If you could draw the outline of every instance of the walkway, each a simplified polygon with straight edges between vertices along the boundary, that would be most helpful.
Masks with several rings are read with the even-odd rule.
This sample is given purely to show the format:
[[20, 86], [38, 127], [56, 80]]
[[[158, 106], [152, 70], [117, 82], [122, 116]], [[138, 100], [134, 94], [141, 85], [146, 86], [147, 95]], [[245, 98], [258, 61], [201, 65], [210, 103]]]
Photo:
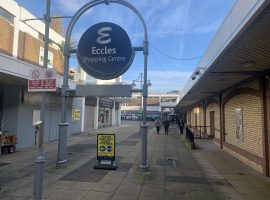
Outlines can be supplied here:
[[[78, 134], [68, 139], [68, 157], [70, 164], [66, 169], [56, 169], [55, 164], [57, 153], [57, 141], [45, 145], [46, 159], [44, 178], [43, 199], [50, 200], [131, 200], [135, 199], [152, 200], [177, 200], [181, 199], [221, 200], [225, 199], [270, 200], [270, 181], [242, 163], [221, 150], [209, 140], [198, 140], [194, 141], [200, 149], [191, 150], [183, 135], [180, 136], [178, 127], [171, 127], [169, 135], [164, 135], [164, 130], [158, 136], [153, 128], [148, 129], [148, 158], [150, 169], [148, 173], [142, 173], [138, 168], [140, 161], [140, 139], [138, 123], [130, 122], [117, 127], [98, 130], [99, 133], [116, 133], [116, 152], [118, 169], [114, 171], [100, 170], [94, 170], [93, 165], [96, 161], [96, 131]], [[35, 166], [34, 162], [37, 152], [37, 148], [27, 148], [15, 153], [0, 157], [0, 199], [12, 199], [19, 200], [33, 199], [33, 183]]]

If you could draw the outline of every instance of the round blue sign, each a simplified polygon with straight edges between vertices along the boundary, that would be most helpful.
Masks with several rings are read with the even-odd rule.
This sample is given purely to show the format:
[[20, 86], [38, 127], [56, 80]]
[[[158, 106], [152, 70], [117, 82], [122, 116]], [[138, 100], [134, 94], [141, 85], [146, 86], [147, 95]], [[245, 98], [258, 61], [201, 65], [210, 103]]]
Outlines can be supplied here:
[[134, 51], [132, 48], [131, 42], [126, 32], [119, 26], [113, 23], [107, 22], [103, 22], [94, 25], [85, 31], [80, 40], [78, 45], [77, 54], [77, 58], [80, 65], [85, 72], [94, 77], [99, 79], [106, 80], [116, 78], [123, 74], [131, 65], [134, 57]]

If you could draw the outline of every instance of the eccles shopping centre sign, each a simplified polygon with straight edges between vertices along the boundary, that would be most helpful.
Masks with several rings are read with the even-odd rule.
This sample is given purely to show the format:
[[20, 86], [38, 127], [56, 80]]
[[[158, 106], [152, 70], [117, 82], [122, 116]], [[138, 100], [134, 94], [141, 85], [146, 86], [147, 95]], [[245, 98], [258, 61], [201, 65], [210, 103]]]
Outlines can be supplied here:
[[116, 78], [123, 74], [129, 68], [132, 63], [134, 56], [134, 51], [132, 47], [130, 39], [126, 32], [119, 26], [113, 23], [107, 22], [103, 22], [94, 25], [84, 32], [80, 40], [78, 45], [77, 56], [79, 64], [83, 68], [85, 72], [94, 77], [98, 79], [106, 80]]

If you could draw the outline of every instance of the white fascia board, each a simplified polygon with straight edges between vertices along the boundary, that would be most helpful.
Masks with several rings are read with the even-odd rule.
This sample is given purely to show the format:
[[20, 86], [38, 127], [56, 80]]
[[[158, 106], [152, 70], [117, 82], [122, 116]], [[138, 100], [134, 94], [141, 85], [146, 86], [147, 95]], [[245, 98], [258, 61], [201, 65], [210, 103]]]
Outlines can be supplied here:
[[0, 6], [12, 14], [12, 15], [17, 16], [18, 16], [19, 11], [19, 7], [17, 2], [13, 0], [1, 0], [0, 2]]
[[[0, 54], [0, 72], [18, 77], [23, 78], [28, 80], [30, 75], [29, 72], [33, 69], [37, 69], [41, 68], [19, 60], [1, 53]], [[57, 81], [56, 79], [57, 85], [57, 87], [60, 88], [62, 87], [63, 80], [63, 76], [57, 75]], [[76, 85], [75, 81], [71, 80], [69, 80], [68, 85], [69, 83], [69, 87], [71, 90], [75, 90], [76, 89]]]
[[176, 106], [178, 102], [161, 102], [160, 105], [162, 107], [175, 107]]
[[[31, 20], [24, 22], [22, 21], [24, 20], [37, 18], [36, 16], [32, 15], [29, 11], [22, 7], [21, 7], [20, 12], [21, 10], [20, 17], [21, 22], [20, 20], [19, 26], [20, 30], [21, 30], [30, 34], [34, 37], [37, 38], [38, 34], [38, 32], [43, 33], [41, 34], [45, 35], [45, 25], [43, 21], [39, 20]], [[64, 39], [61, 35], [57, 33], [52, 29], [50, 27], [49, 34], [49, 39], [59, 44], [64, 41]]]
[[[36, 38], [38, 37], [38, 32], [45, 34], [45, 24], [40, 20], [34, 20], [28, 21], [24, 23], [22, 20], [29, 19], [34, 19], [39, 18], [32, 14], [27, 10], [19, 5], [16, 1], [12, 0], [1, 0], [0, 2], [0, 6], [2, 7], [13, 15], [15, 16], [15, 22], [15, 26], [19, 26], [19, 30], [29, 33], [31, 35]], [[52, 29], [50, 28], [49, 34], [49, 38], [53, 41], [59, 44], [64, 41], [64, 37], [57, 33]], [[18, 23], [16, 23], [17, 20]], [[44, 12], [45, 14], [45, 9]], [[39, 16], [42, 17], [44, 16]]]
[[[217, 58], [227, 46], [241, 30], [253, 16], [264, 4], [269, 4], [268, 0], [237, 0], [234, 5], [230, 12], [219, 29], [214, 38], [208, 47], [203, 57], [199, 62], [195, 71], [202, 67], [206, 70]], [[195, 83], [199, 80], [200, 76], [196, 76], [196, 79], [194, 80], [189, 79], [182, 90], [183, 94], [182, 99], [186, 95], [188, 91], [192, 88]]]
[[[63, 76], [57, 75], [56, 86], [58, 88], [62, 88], [63, 80]], [[76, 88], [76, 82], [72, 80], [69, 79], [68, 83], [70, 91], [71, 90], [75, 90]]]

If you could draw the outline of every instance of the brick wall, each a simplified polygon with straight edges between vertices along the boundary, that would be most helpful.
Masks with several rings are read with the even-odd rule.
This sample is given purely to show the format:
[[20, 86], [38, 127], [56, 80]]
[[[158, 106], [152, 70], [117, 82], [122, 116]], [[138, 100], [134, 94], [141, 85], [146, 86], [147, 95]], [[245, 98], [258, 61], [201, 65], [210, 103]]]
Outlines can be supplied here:
[[[233, 145], [238, 147], [259, 157], [263, 157], [262, 136], [262, 116], [261, 107], [262, 107], [260, 98], [256, 96], [248, 94], [241, 94], [234, 97], [227, 102], [225, 106], [225, 124], [226, 142]], [[242, 108], [242, 112], [243, 126], [242, 130], [243, 138], [236, 138], [236, 108]]]
[[[22, 60], [26, 62], [30, 63], [34, 65], [39, 65], [39, 61], [40, 47], [44, 47], [44, 42], [39, 40], [28, 34], [20, 31], [19, 34], [19, 38], [18, 55], [18, 59]], [[51, 47], [49, 47], [49, 51], [53, 53], [53, 65], [59, 74], [63, 74], [63, 61], [61, 53], [60, 54], [59, 50], [54, 49]]]
[[190, 127], [191, 123], [190, 118], [191, 112], [192, 111], [187, 111], [186, 119], [187, 125], [189, 125]]
[[263, 167], [260, 165], [254, 162], [239, 154], [235, 152], [228, 148], [224, 147], [222, 148], [228, 153], [237, 158], [244, 163], [248, 165], [256, 170], [261, 173], [263, 173]]
[[11, 56], [12, 55], [13, 47], [14, 29], [14, 27], [9, 23], [1, 18], [0, 19], [0, 41], [1, 39], [0, 46], [0, 52]]

